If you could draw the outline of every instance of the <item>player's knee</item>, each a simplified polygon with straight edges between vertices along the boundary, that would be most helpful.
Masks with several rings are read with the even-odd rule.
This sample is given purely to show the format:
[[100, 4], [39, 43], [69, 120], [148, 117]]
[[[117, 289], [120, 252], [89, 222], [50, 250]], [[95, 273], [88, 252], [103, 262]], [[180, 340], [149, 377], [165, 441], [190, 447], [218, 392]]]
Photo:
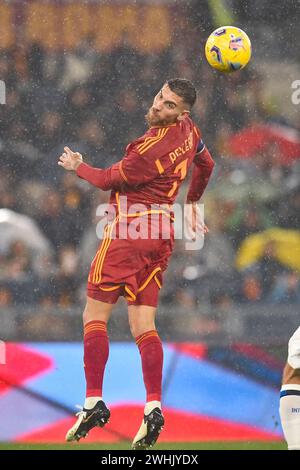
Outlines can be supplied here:
[[153, 330], [155, 329], [155, 325], [151, 322], [152, 323], [136, 320], [132, 320], [132, 318], [129, 322], [130, 330], [133, 337], [134, 338], [136, 338], [141, 335], [151, 330]]
[[133, 337], [135, 338], [145, 333], [155, 329], [155, 314], [156, 310], [154, 307], [146, 306], [138, 305], [140, 306], [134, 306], [129, 308], [128, 313], [128, 317], [130, 329]]
[[85, 308], [83, 312], [83, 321], [84, 325], [91, 321], [102, 321], [106, 323], [108, 322], [113, 308], [113, 304], [106, 303], [88, 297], [87, 302]]
[[138, 336], [139, 336], [139, 326], [137, 322], [133, 320], [129, 320], [129, 325], [131, 333], [134, 339], [135, 338]]
[[107, 312], [96, 311], [87, 304], [84, 309], [82, 317], [83, 319], [83, 323], [84, 325], [91, 321], [103, 321], [107, 322], [109, 317], [106, 313]]
[[82, 319], [83, 317], [83, 324], [85, 325], [89, 320], [89, 315], [87, 306], [86, 306], [83, 312]]

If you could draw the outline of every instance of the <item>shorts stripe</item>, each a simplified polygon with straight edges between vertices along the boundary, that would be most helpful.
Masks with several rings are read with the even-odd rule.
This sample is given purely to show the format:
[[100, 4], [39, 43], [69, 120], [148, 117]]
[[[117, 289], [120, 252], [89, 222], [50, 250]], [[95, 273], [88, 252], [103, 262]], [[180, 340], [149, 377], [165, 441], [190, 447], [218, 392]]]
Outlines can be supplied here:
[[96, 254], [92, 263], [93, 264], [95, 260], [94, 272], [93, 270], [92, 279], [90, 273], [88, 281], [94, 283], [95, 281], [95, 274], [97, 271], [98, 262], [99, 258], [107, 240], [107, 234], [110, 226], [108, 225], [106, 225], [104, 231], [104, 236], [101, 245]]
[[117, 286], [105, 287], [99, 286], [99, 290], [100, 289], [104, 291], [112, 291], [116, 290], [122, 286], [120, 285], [115, 285]]
[[99, 254], [95, 268], [93, 283], [95, 284], [99, 282], [99, 275], [100, 267], [103, 255], [106, 251], [106, 248], [110, 242], [110, 238], [109, 238], [112, 225], [113, 224], [109, 225], [105, 235], [105, 238], [104, 243]]
[[138, 288], [137, 292], [142, 292], [140, 291], [144, 290], [151, 280], [155, 275], [158, 272], [162, 270], [160, 269], [162, 268], [158, 267], [156, 268], [155, 268], [142, 285], [142, 286]]
[[108, 236], [108, 242], [103, 251], [103, 254], [101, 258], [99, 270], [97, 283], [100, 283], [101, 281], [101, 276], [104, 260], [107, 252], [112, 240], [111, 236], [115, 225], [116, 225], [119, 219], [119, 216], [116, 217], [116, 218], [111, 225], [111, 227]]
[[101, 263], [103, 257], [103, 253], [105, 253], [106, 247], [107, 247], [109, 243], [109, 239], [106, 238], [105, 242], [97, 260], [97, 264], [96, 265], [94, 274], [93, 283], [96, 284], [99, 282], [100, 273], [100, 269]]
[[124, 286], [126, 293], [127, 291], [128, 297], [127, 295], [127, 300], [134, 301], [136, 300], [136, 295], [128, 288], [129, 287], [125, 285], [125, 288]]
[[292, 390], [282, 390], [280, 393], [280, 398], [281, 398], [288, 395], [296, 395], [300, 396], [300, 390], [294, 390], [290, 389]]
[[154, 278], [159, 288], [160, 290], [162, 286], [161, 284], [155, 274]]
[[101, 273], [105, 256], [106, 256], [107, 251], [112, 240], [111, 236], [113, 231], [114, 227], [118, 221], [119, 217], [116, 217], [110, 226], [107, 232], [107, 236], [104, 244], [101, 248], [98, 259], [97, 260], [93, 277], [93, 284], [96, 284], [100, 283], [101, 279]]

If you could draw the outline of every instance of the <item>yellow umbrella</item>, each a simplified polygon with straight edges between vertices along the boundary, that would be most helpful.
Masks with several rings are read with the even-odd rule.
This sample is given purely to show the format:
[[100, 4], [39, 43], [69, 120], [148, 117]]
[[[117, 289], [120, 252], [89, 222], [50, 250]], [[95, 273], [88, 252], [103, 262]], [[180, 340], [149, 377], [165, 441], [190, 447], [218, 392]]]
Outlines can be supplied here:
[[238, 270], [242, 270], [259, 260], [264, 254], [266, 247], [271, 244], [274, 251], [275, 258], [284, 265], [296, 271], [300, 272], [300, 231], [296, 230], [283, 229], [279, 228], [272, 228], [262, 232], [248, 236], [241, 244], [236, 257], [236, 266]]

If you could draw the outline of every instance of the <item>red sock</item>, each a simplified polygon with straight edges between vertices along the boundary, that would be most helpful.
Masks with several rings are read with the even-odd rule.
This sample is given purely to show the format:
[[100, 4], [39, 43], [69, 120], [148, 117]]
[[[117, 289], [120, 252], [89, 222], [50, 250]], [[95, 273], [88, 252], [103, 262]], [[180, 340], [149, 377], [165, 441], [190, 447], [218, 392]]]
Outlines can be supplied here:
[[136, 343], [139, 349], [141, 355], [143, 375], [146, 392], [146, 400], [147, 402], [155, 400], [161, 401], [161, 388], [162, 378], [163, 356], [163, 350], [161, 341], [156, 330], [151, 330], [141, 335], [136, 338]]
[[86, 397], [97, 396], [102, 396], [102, 389], [104, 372], [109, 352], [109, 345], [106, 322], [93, 320], [87, 323], [84, 327], [84, 366], [86, 381]]

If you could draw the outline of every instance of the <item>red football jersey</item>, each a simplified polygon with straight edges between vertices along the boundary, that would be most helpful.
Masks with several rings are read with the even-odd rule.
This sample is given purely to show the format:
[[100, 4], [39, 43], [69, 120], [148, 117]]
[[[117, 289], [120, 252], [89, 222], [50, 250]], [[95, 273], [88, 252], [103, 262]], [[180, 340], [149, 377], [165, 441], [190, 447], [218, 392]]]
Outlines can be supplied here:
[[[143, 305], [157, 306], [157, 288], [162, 286], [162, 272], [166, 269], [169, 257], [173, 248], [174, 234], [173, 215], [170, 207], [165, 208], [174, 202], [180, 187], [188, 172], [189, 167], [194, 163], [192, 178], [187, 197], [187, 201], [195, 201], [200, 198], [207, 184], [213, 168], [213, 160], [202, 142], [199, 130], [188, 116], [184, 120], [168, 126], [150, 128], [144, 135], [128, 145], [123, 159], [107, 169], [94, 168], [84, 163], [80, 164], [77, 169], [77, 175], [103, 190], [112, 190], [110, 202], [117, 210], [108, 209], [104, 238], [93, 260], [89, 277], [89, 295], [97, 300], [114, 303], [119, 295], [126, 295], [128, 300]], [[146, 291], [149, 284], [153, 278], [156, 284], [156, 291]], [[161, 216], [151, 217], [155, 214]], [[153, 205], [163, 206], [158, 208]]]
[[105, 170], [91, 167], [83, 162], [77, 169], [77, 175], [104, 190], [112, 190], [110, 202], [116, 204], [119, 196], [126, 196], [128, 203], [149, 205], [154, 204], [172, 204], [177, 196], [179, 188], [186, 176], [192, 161], [195, 165], [187, 197], [187, 201], [197, 201], [201, 196], [207, 184], [213, 168], [214, 163], [208, 151], [202, 142], [199, 130], [190, 118], [186, 117], [185, 119], [168, 126], [150, 128], [144, 135], [128, 145], [123, 159]]
[[[129, 203], [160, 204], [172, 204], [177, 196], [179, 188], [186, 176], [189, 168], [194, 158], [200, 138], [199, 130], [195, 126], [190, 118], [187, 118], [176, 123], [165, 127], [152, 127], [141, 137], [129, 144], [126, 149], [126, 153], [123, 159], [117, 164], [121, 175], [124, 181], [124, 185], [120, 191], [120, 195], [126, 195]], [[113, 191], [111, 202], [115, 201]]]

